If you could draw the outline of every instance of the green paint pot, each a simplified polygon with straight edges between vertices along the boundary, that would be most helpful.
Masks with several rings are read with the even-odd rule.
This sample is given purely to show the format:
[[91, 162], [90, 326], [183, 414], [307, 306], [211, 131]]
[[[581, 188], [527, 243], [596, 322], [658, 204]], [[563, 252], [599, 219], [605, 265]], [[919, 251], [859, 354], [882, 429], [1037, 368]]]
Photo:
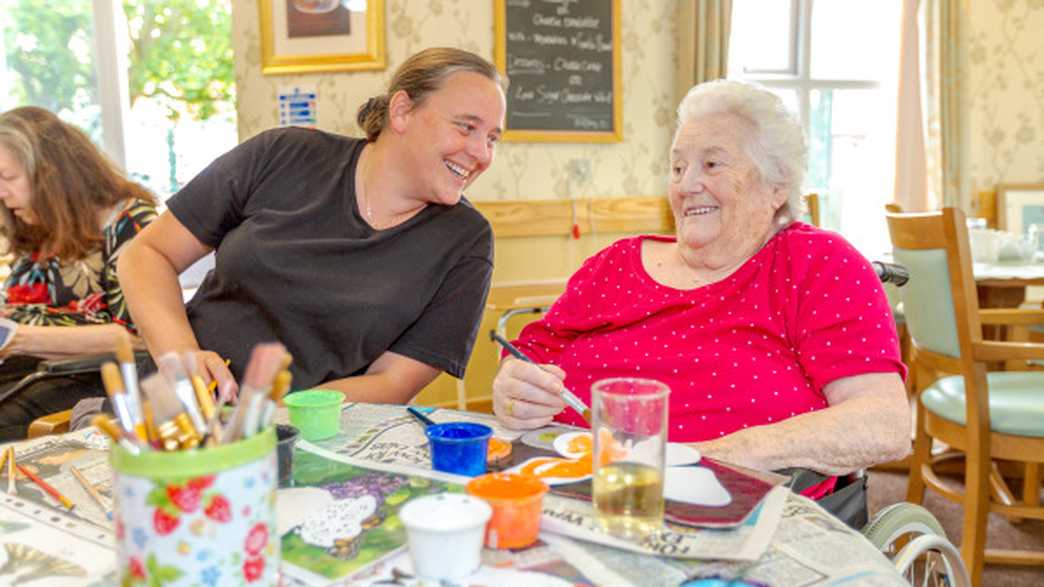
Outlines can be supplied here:
[[345, 395], [337, 391], [317, 389], [293, 392], [284, 398], [284, 402], [288, 409], [291, 423], [300, 430], [302, 438], [307, 441], [316, 441], [330, 438], [338, 434], [341, 429], [340, 414]]

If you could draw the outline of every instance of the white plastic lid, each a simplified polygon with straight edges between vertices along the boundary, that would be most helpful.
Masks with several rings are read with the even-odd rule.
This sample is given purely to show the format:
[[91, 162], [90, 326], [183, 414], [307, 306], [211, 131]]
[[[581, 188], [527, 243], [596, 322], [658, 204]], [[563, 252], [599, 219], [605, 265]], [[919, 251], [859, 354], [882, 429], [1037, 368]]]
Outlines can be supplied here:
[[454, 532], [486, 525], [492, 514], [492, 509], [484, 500], [463, 494], [446, 493], [415, 498], [403, 505], [398, 514], [401, 521], [409, 529], [415, 529], [433, 532]]

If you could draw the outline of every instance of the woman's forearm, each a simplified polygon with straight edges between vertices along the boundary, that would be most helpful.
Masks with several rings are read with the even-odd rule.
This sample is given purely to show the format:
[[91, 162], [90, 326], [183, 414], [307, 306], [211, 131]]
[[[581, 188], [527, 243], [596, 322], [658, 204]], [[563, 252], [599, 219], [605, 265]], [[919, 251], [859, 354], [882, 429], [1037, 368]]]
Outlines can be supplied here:
[[345, 394], [346, 400], [356, 402], [406, 404], [422, 389], [436, 378], [440, 372], [437, 368], [416, 360], [387, 350], [372, 363], [364, 375], [344, 378], [325, 382], [316, 387], [338, 390]]
[[19, 326], [9, 345], [3, 349], [4, 356], [22, 355], [38, 357], [46, 359], [57, 359], [80, 355], [100, 354], [114, 351], [119, 336], [127, 333], [124, 328], [116, 324], [104, 324], [102, 325], [67, 326], [45, 326], [23, 325]]
[[318, 385], [317, 388], [336, 390], [342, 392], [346, 397], [346, 401], [372, 403], [406, 404], [421, 390], [399, 386], [389, 386], [387, 378], [378, 373], [363, 375], [328, 381]]
[[199, 344], [192, 330], [186, 313], [176, 270], [165, 256], [142, 242], [132, 242], [122, 254], [118, 263], [118, 275], [130, 313], [150, 352], [154, 358], [171, 351], [199, 350]]
[[724, 461], [763, 470], [775, 470], [790, 467], [800, 467], [831, 475], [844, 474], [880, 463], [904, 458], [910, 450], [909, 408], [887, 396], [866, 395], [817, 411], [799, 415], [778, 423], [744, 429], [719, 439], [694, 444], [703, 454]]

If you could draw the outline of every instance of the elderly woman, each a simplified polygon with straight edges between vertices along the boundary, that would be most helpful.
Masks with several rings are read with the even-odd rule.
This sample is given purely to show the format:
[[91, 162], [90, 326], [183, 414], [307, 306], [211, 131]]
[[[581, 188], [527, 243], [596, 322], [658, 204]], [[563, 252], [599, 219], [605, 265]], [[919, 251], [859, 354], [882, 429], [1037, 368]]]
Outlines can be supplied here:
[[[110, 352], [118, 339], [133, 328], [116, 273], [116, 263], [126, 245], [156, 216], [155, 199], [145, 188], [127, 179], [94, 145], [85, 133], [42, 108], [22, 107], [0, 114], [0, 231], [16, 259], [0, 293], [3, 316], [19, 325], [10, 340], [0, 349], [0, 396], [34, 368], [41, 360]], [[0, 403], [0, 441], [24, 438], [29, 422], [40, 416], [72, 407], [80, 398], [104, 395], [98, 375], [79, 375], [37, 382]]]
[[494, 410], [502, 423], [513, 428], [535, 428], [556, 421], [583, 424], [572, 410], [563, 410], [562, 391], [566, 388], [589, 401], [591, 383], [606, 377], [633, 376], [663, 380], [670, 388], [670, 440], [692, 443], [707, 456], [764, 470], [800, 467], [833, 476], [904, 456], [909, 451], [909, 414], [894, 322], [883, 291], [871, 265], [840, 236], [794, 220], [807, 156], [801, 127], [776, 96], [760, 87], [733, 81], [716, 81], [695, 86], [678, 106], [679, 122], [671, 148], [668, 193], [677, 228], [675, 237], [642, 236], [619, 241], [587, 260], [543, 319], [526, 327], [515, 344], [541, 366], [506, 358], [494, 380]]

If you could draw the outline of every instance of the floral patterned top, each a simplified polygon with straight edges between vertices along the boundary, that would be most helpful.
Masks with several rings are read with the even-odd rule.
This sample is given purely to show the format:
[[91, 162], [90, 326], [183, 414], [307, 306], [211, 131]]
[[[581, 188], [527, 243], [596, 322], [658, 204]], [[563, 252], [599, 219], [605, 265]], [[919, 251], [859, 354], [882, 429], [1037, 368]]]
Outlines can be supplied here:
[[157, 213], [154, 204], [135, 198], [128, 201], [103, 228], [104, 239], [100, 248], [82, 259], [65, 262], [55, 257], [43, 258], [37, 253], [16, 259], [0, 294], [4, 316], [21, 324], [52, 326], [69, 326], [114, 323], [123, 325], [133, 331], [133, 327], [116, 273], [116, 263], [123, 248], [135, 235], [156, 218]]

